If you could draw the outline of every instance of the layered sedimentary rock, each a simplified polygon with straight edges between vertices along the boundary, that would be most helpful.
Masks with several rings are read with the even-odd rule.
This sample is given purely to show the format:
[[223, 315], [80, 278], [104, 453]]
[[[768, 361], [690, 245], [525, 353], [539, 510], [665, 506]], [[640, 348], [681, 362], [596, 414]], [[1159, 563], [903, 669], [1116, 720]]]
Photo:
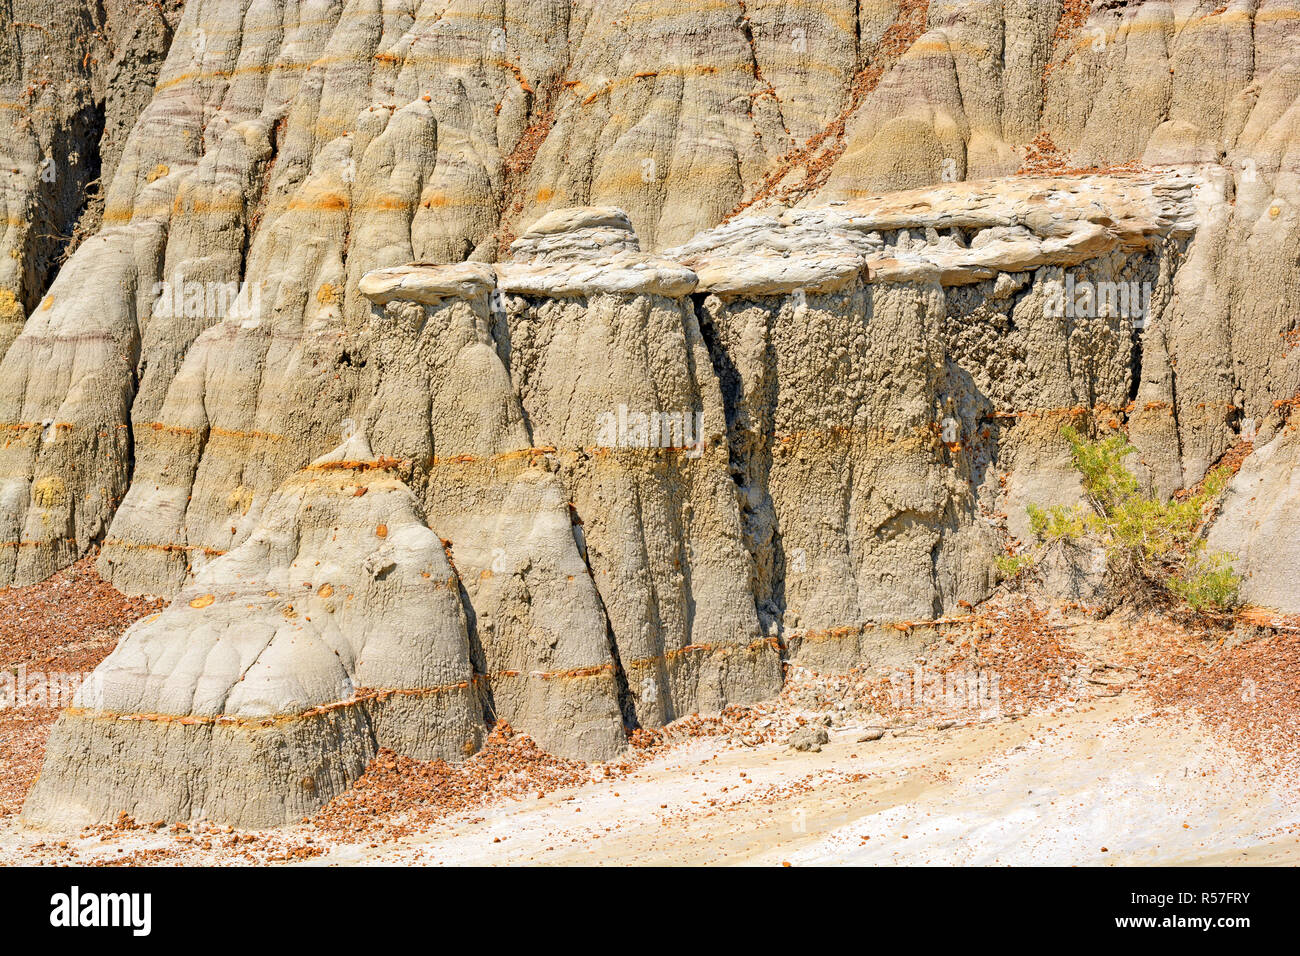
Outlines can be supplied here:
[[[64, 768], [31, 804], [34, 820], [137, 805], [129, 790], [68, 810], [56, 794], [96, 792], [85, 768], [56, 754], [116, 747], [117, 724], [221, 728], [209, 766], [241, 761], [240, 779], [270, 774], [272, 797], [245, 813], [209, 793], [204, 771], [196, 771], [189, 802], [237, 819], [292, 818], [315, 793], [328, 798], [347, 773], [296, 791], [258, 762], [238, 687], [205, 688], [206, 636], [228, 603], [203, 604], [235, 577], [251, 582], [227, 594], [236, 603], [255, 590], [276, 596], [258, 613], [285, 616], [279, 581], [315, 555], [282, 556], [254, 546], [284, 522], [285, 501], [345, 541], [353, 562], [341, 581], [386, 571], [384, 536], [400, 525], [446, 548], [452, 565], [433, 574], [450, 609], [395, 640], [417, 658], [436, 653], [464, 679], [433, 682], [420, 675], [377, 681], [342, 662], [306, 694], [260, 697], [261, 716], [292, 722], [317, 749], [292, 751], [305, 779], [333, 752], [350, 773], [376, 744], [444, 756], [472, 750], [485, 720], [506, 719], [558, 752], [603, 759], [623, 747], [625, 727], [761, 699], [780, 689], [782, 647], [800, 664], [847, 666], [878, 658], [899, 631], [986, 597], [1003, 532], [992, 510], [1050, 472], [1060, 421], [1126, 414], [1139, 340], [1132, 316], [1105, 302], [1096, 315], [1053, 310], [1064, 281], [1155, 284], [1154, 330], [1183, 249], [1195, 230], [1200, 174], [974, 183], [732, 222], [660, 257], [643, 251], [625, 212], [603, 207], [554, 212], [515, 242], [511, 261], [374, 269], [356, 287], [371, 309], [352, 364], [356, 414], [341, 424], [347, 446], [289, 478], [261, 504], [255, 464], [213, 441], [221, 396], [241, 387], [240, 343], [264, 344], [258, 316], [231, 315], [201, 335], [173, 379], [153, 439], [161, 451], [143, 457], [104, 554], [110, 572], [148, 570], [121, 558], [133, 550], [159, 554], [153, 573], [173, 574], [180, 593], [167, 613], [133, 630], [93, 683], [113, 693], [65, 717], [52, 752]], [[355, 470], [383, 475], [409, 513], [336, 518], [330, 500], [369, 497]], [[253, 677], [278, 690], [312, 681], [316, 666], [270, 641]], [[292, 406], [267, 419], [223, 421], [224, 433], [264, 445], [294, 430]], [[126, 537], [168, 515], [183, 523], [185, 548], [173, 550]], [[168, 767], [192, 758], [195, 744], [183, 735], [157, 743]], [[454, 720], [411, 708], [429, 698], [458, 704]], [[379, 726], [369, 692], [405, 702]], [[306, 572], [304, 598], [338, 586]], [[376, 722], [372, 735], [339, 728], [343, 718]], [[457, 697], [427, 698], [432, 689], [455, 685]], [[245, 520], [253, 530], [227, 550]], [[232, 638], [249, 624], [231, 617]], [[366, 638], [340, 631], [359, 650]]]
[[[32, 819], [95, 819], [122, 805], [169, 817], [199, 808], [214, 817], [278, 823], [339, 792], [378, 745], [419, 756], [455, 759], [474, 752], [486, 720], [504, 719], [554, 752], [603, 760], [626, 746], [625, 723], [655, 726], [685, 714], [763, 699], [778, 692], [782, 677], [777, 644], [760, 633], [728, 457], [721, 392], [689, 298], [696, 276], [682, 265], [642, 254], [624, 214], [614, 210], [578, 211], [564, 231], [551, 232], [549, 221], [519, 241], [521, 260], [495, 267], [472, 263], [376, 270], [358, 284], [373, 307], [364, 347], [372, 394], [340, 448], [287, 479], [257, 510], [251, 533], [227, 551], [197, 537], [228, 513], [254, 509], [238, 492], [207, 511], [192, 490], [185, 500], [191, 569], [167, 612], [133, 629], [59, 726], [52, 747], [82, 754], [45, 779], [29, 805]], [[198, 474], [178, 458], [203, 455], [202, 423], [165, 423], [158, 429], [171, 443], [157, 473]], [[162, 779], [138, 777], [148, 752], [166, 774], [192, 762], [186, 785], [153, 802], [136, 789]], [[103, 754], [125, 748], [119, 725], [139, 722], [138, 751], [120, 758], [107, 784], [91, 771]], [[172, 386], [182, 413], [204, 398], [182, 367]], [[232, 317], [220, 326], [226, 337], [252, 330]], [[282, 747], [260, 721], [292, 729]], [[156, 485], [140, 513], [163, 513]], [[288, 755], [286, 767], [267, 764], [276, 747]], [[242, 789], [259, 793], [246, 807], [235, 803]]]
[[[992, 557], [1005, 546], [998, 511], [1011, 514], [1011, 531], [1022, 533], [1025, 501], [1064, 500], [1077, 493], [1059, 427], [1125, 416], [1145, 320], [1157, 327], [1182, 250], [1194, 232], [1201, 177], [1177, 173], [1153, 177], [1091, 177], [960, 184], [734, 221], [669, 252], [699, 273], [700, 308], [727, 391], [733, 471], [741, 491], [748, 545], [755, 556], [754, 596], [765, 619], [780, 628], [797, 662], [851, 666], [905, 643], [894, 625], [925, 621], [986, 597], [992, 586]], [[1063, 301], [1073, 288], [1123, 289], [1124, 309], [1117, 299], [1067, 313]], [[1128, 292], [1146, 286], [1151, 300], [1142, 314]]]
[[[1024, 161], [1050, 169], [1086, 164], [1223, 162], [1228, 180], [1199, 264], [1186, 272], [1185, 318], [1171, 319], [1161, 353], [1190, 373], [1179, 391], [1149, 362], [1141, 399], [1192, 416], [1213, 405], [1224, 410], [1188, 434], [1188, 455], [1167, 454], [1151, 465], [1164, 489], [1192, 482], [1231, 443], [1240, 404], [1253, 414], [1300, 386], [1294, 365], [1262, 346], [1291, 327], [1280, 302], [1296, 294], [1294, 264], [1278, 251], [1295, 241], [1295, 23], [1287, 0], [1256, 3], [1155, 2], [1086, 11], [1076, 5], [894, 2], [807, 8], [747, 3], [705, 11], [644, 3], [626, 9], [562, 0], [516, 6], [461, 0], [444, 7], [399, 8], [370, 3], [203, 0], [186, 4], [152, 99], [114, 163], [99, 240], [67, 266], [79, 280], [42, 300], [36, 282], [15, 293], [32, 320], [2, 376], [14, 385], [0, 403], [0, 428], [27, 438], [53, 421], [89, 437], [125, 429], [138, 458], [169, 455], [159, 421], [173, 379], [192, 350], [226, 352], [201, 334], [225, 318], [227, 297], [211, 287], [241, 283], [255, 300], [259, 332], [241, 337], [222, 418], [207, 438], [262, 462], [244, 482], [252, 515], [277, 484], [312, 458], [366, 399], [355, 362], [366, 309], [355, 284], [370, 269], [418, 261], [490, 260], [505, 254], [514, 235], [543, 212], [583, 203], [616, 204], [630, 213], [648, 250], [679, 243], [736, 212], [852, 198], [901, 187], [1011, 173]], [[33, 522], [49, 471], [29, 448], [0, 466], [7, 487], [0, 582], [30, 582], [107, 536], [106, 572], [128, 589], [174, 589], [193, 555], [183, 518], [169, 518], [150, 543], [166, 554], [114, 553], [108, 523], [125, 497], [127, 514], [146, 504], [118, 465], [122, 447], [82, 444], [84, 476], [47, 521]], [[22, 384], [43, 364], [83, 368], [92, 339], [117, 363], [93, 408], [79, 409], [69, 384], [33, 390]], [[277, 431], [251, 423], [273, 418], [305, 377], [302, 430]], [[204, 307], [165, 310], [158, 284], [199, 284]], [[141, 482], [170, 511], [189, 479]], [[1280, 296], [1242, 296], [1257, 278]], [[27, 270], [35, 260], [20, 249], [11, 259]], [[202, 496], [207, 466], [194, 479]]]
[[[379, 326], [405, 319], [428, 352], [418, 363], [428, 385], [388, 370], [417, 354], [406, 337], [380, 333], [394, 357], [381, 363], [376, 432], [398, 449], [411, 432], [430, 435], [425, 498], [433, 526], [449, 537], [478, 620], [489, 673], [521, 665], [512, 655], [494, 664], [504, 650], [543, 633], [595, 647], [607, 631], [619, 661], [629, 719], [652, 727], [684, 714], [762, 698], [781, 686], [775, 642], [763, 638], [748, 587], [750, 558], [744, 547], [728, 462], [721, 391], [689, 299], [696, 276], [680, 264], [641, 253], [625, 213], [592, 208], [545, 219], [516, 243], [517, 259], [494, 267], [466, 265], [383, 270], [367, 276], [360, 287], [382, 310]], [[535, 554], [517, 528], [517, 510], [535, 506], [511, 484], [530, 460], [542, 466], [555, 542], [537, 541]], [[481, 425], [502, 415], [511, 427], [484, 444], [439, 437], [456, 420]], [[436, 390], [428, 421], [385, 389]], [[476, 351], [477, 367], [457, 360], [451, 334]], [[567, 579], [551, 611], [540, 602], [562, 574]], [[395, 421], [399, 407], [423, 420], [401, 426]], [[538, 591], [540, 597], [522, 602], [510, 588]], [[455, 411], [440, 407], [438, 391], [455, 397]]]
[[391, 273], [367, 276], [360, 287], [385, 303], [374, 308], [378, 389], [365, 421], [379, 450], [406, 458], [432, 527], [449, 543], [469, 613], [488, 712], [530, 731], [555, 752], [599, 758], [611, 757], [625, 744], [616, 673], [604, 610], [574, 536], [571, 508], [555, 475], [550, 449], [534, 449], [520, 404], [494, 343], [487, 303], [491, 269], [467, 263], [441, 279], [407, 275], [398, 299]]
[[186, 819], [197, 815], [266, 825], [294, 821], [356, 780], [379, 746], [427, 759], [457, 759], [475, 750], [484, 732], [458, 584], [439, 538], [427, 526], [412, 491], [391, 473], [391, 464], [374, 458], [364, 438], [356, 436], [287, 481], [271, 498], [255, 531], [237, 548], [206, 565], [166, 610], [133, 626], [86, 683], [53, 731], [49, 747], [61, 756], [42, 775], [29, 800], [29, 814], [68, 825], [107, 819], [124, 808], [149, 818]]
[[[930, 621], [988, 593], [993, 553], [1024, 532], [1025, 502], [1071, 500], [1076, 490], [1059, 425], [1129, 432], [1142, 478], [1164, 494], [1193, 484], [1246, 433], [1258, 436], [1215, 533], [1251, 567], [1250, 598], [1297, 611], [1288, 566], [1251, 549], [1264, 508], [1287, 536], [1292, 514], [1284, 409], [1300, 388], [1300, 364], [1290, 347], [1297, 297], [1297, 23], [1293, 2], [1182, 0], [1113, 5], [923, 2], [695, 7], [589, 2], [402, 4], [333, 0], [190, 0], [170, 42], [142, 28], [141, 50], [170, 49], [151, 100], [124, 145], [114, 140], [101, 225], [53, 279], [10, 281], [24, 329], [0, 360], [0, 586], [36, 581], [99, 543], [101, 572], [121, 589], [176, 597], [151, 643], [199, 632], [192, 588], [273, 525], [290, 489], [312, 507], [311, 463], [359, 435], [371, 444], [371, 471], [405, 487], [414, 520], [444, 542], [463, 618], [475, 718], [469, 738], [437, 732], [439, 747], [454, 753], [488, 721], [503, 717], [559, 752], [600, 759], [623, 747], [627, 728], [769, 695], [780, 685], [782, 659], [836, 668], [888, 660]], [[167, 737], [141, 766], [193, 767], [212, 752], [279, 796], [244, 812], [233, 784], [221, 805], [229, 820], [290, 816], [345, 784], [349, 769], [287, 795], [238, 714], [191, 713], [180, 697], [149, 697], [180, 664], [162, 654], [133, 665], [140, 707], [224, 730]], [[79, 716], [66, 717], [31, 815], [53, 819], [65, 794], [93, 791], [89, 752], [122, 752], [177, 723]], [[306, 721], [294, 768], [328, 757], [352, 769], [379, 737], [371, 704], [318, 688], [332, 725]], [[35, 168], [27, 156], [6, 233], [13, 275], [49, 274], [26, 234]], [[139, 796], [114, 784], [111, 799], [77, 804], [86, 818], [132, 809]], [[213, 803], [197, 770], [167, 815]], [[305, 712], [285, 697], [276, 720]], [[423, 739], [414, 713], [401, 731]]]
[[111, 180], [131, 127], [153, 93], [153, 85], [181, 11], [175, 2], [146, 3], [141, 0], [110, 0], [106, 3], [59, 0], [14, 0], [0, 9], [0, 198], [0, 357], [22, 329], [23, 320], [37, 306], [66, 254], [99, 225], [101, 186]]

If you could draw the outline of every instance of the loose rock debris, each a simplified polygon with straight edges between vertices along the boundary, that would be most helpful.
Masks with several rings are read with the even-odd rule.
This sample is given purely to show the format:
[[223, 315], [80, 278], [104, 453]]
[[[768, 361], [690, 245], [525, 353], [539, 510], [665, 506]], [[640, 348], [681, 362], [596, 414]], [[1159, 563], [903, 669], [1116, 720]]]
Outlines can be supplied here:
[[[137, 620], [161, 609], [164, 601], [126, 597], [101, 579], [93, 567], [97, 554], [93, 552], [45, 581], [25, 587], [0, 589], [0, 666], [13, 675], [16, 687], [23, 682], [18, 677], [40, 674], [80, 675], [90, 671], [109, 654], [124, 631]], [[55, 701], [55, 706], [16, 706], [14, 701], [0, 708], [0, 819], [17, 813], [43, 762], [46, 737], [64, 702]]]
[[[615, 785], [687, 747], [706, 746], [716, 755], [750, 751], [757, 762], [799, 752], [835, 760], [821, 751], [835, 740], [888, 747], [891, 739], [906, 738], [910, 747], [926, 747], [926, 736], [1066, 711], [1123, 693], [1146, 694], [1164, 714], [1205, 721], [1241, 750], [1281, 774], [1292, 772], [1299, 749], [1294, 728], [1300, 658], [1300, 622], [1249, 611], [1237, 622], [1112, 617], [1102, 622], [1069, 606], [1047, 608], [1021, 597], [1003, 597], [982, 606], [927, 647], [909, 667], [826, 675], [795, 667], [779, 697], [766, 703], [683, 718], [663, 728], [633, 730], [630, 750], [615, 761], [590, 763], [551, 756], [528, 736], [499, 721], [480, 751], [462, 763], [424, 762], [381, 750], [357, 784], [300, 825], [267, 831], [239, 831], [205, 822], [136, 821], [123, 813], [114, 824], [51, 838], [32, 837], [0, 855], [18, 862], [140, 865], [192, 863], [267, 864], [325, 861], [348, 845], [366, 853], [383, 852], [446, 826], [468, 826], [533, 805], [564, 804], [593, 785]], [[18, 609], [0, 629], [5, 654], [12, 662], [88, 666], [104, 656], [130, 622], [157, 609], [157, 602], [123, 598], [97, 578], [87, 559], [40, 586], [0, 592], [0, 607]], [[0, 817], [15, 814], [39, 767], [43, 742], [57, 709], [0, 714], [0, 759], [5, 767]], [[824, 770], [787, 776], [756, 789], [747, 771], [691, 812], [705, 818], [813, 795], [819, 787], [866, 781], [874, 775], [827, 766]], [[663, 826], [680, 826], [688, 811], [666, 803], [660, 807]], [[929, 778], [945, 779], [945, 766], [926, 767]], [[493, 840], [509, 846], [509, 833]]]

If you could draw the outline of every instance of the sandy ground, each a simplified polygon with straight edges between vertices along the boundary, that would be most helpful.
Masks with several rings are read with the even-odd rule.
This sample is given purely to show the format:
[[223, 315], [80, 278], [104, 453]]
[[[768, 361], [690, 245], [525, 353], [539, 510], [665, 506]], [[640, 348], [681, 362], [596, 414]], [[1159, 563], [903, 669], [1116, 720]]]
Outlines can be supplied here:
[[695, 742], [621, 781], [592, 785], [541, 801], [504, 804], [478, 822], [457, 821], [377, 855], [338, 852], [327, 859], [486, 865], [516, 862], [603, 864], [1110, 864], [1193, 863], [1223, 859], [1289, 861], [1300, 859], [1300, 801], [1253, 775], [1238, 754], [1210, 742], [1197, 727], [1168, 720], [1142, 721], [1144, 707], [1113, 698], [1087, 711], [858, 743], [859, 729], [838, 730], [820, 753], [797, 753], [776, 745], [721, 750], [714, 741]]
[[[1195, 719], [1156, 715], [1139, 696], [1124, 694], [1044, 715], [859, 742], [861, 727], [830, 728], [831, 741], [815, 754], [768, 743], [751, 748], [718, 737], [686, 741], [620, 778], [564, 788], [539, 798], [509, 799], [451, 815], [445, 821], [389, 843], [332, 843], [311, 827], [294, 827], [259, 835], [257, 862], [294, 862], [294, 847], [313, 846], [310, 864], [719, 864], [1100, 865], [1300, 862], [1300, 796], [1278, 775], [1258, 773], [1241, 753], [1212, 739]], [[177, 843], [177, 833], [145, 830], [55, 836], [22, 830], [11, 817], [0, 826], [0, 862], [110, 862], [135, 853], [156, 855], [159, 863], [254, 862]]]

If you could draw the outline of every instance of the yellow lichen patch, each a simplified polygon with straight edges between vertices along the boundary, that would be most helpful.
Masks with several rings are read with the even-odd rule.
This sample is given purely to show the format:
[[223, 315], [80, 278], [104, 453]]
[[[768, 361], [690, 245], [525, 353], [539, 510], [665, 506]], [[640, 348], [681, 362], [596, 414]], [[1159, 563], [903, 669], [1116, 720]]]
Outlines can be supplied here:
[[39, 309], [41, 311], [47, 311], [52, 308], [53, 302], [53, 296], [47, 295], [40, 304]]
[[267, 592], [267, 597], [273, 599], [279, 596], [277, 591], [272, 590]]
[[379, 524], [376, 529], [376, 536], [380, 538], [386, 538], [388, 533], [388, 529], [386, 524]]
[[233, 511], [237, 510], [243, 514], [247, 514], [253, 500], [253, 490], [241, 484], [234, 489], [228, 497], [227, 504], [229, 510]]
[[215, 596], [210, 593], [195, 598], [188, 603], [191, 608], [199, 609], [206, 608], [215, 602]]
[[318, 303], [324, 305], [335, 304], [339, 302], [341, 297], [341, 290], [329, 282], [324, 282], [318, 289], [316, 293], [316, 298]]
[[327, 583], [322, 585], [318, 592], [320, 597], [327, 598], [331, 596], [334, 592], [333, 586]]
[[170, 172], [169, 166], [162, 164], [157, 164], [150, 172], [147, 177], [147, 183], [152, 183], [161, 178], [167, 176]]
[[42, 508], [50, 508], [58, 505], [66, 500], [66, 485], [60, 477], [52, 476], [40, 480], [35, 483], [32, 490], [33, 500], [36, 506]]
[[23, 319], [24, 311], [14, 292], [7, 288], [0, 288], [0, 320], [14, 321]]

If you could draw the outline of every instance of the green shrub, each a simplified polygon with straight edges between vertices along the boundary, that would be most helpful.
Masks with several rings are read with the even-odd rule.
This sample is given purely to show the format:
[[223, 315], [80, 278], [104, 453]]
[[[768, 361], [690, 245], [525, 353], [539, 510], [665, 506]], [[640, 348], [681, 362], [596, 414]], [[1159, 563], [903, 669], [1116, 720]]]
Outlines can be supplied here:
[[1122, 462], [1135, 450], [1121, 434], [1094, 441], [1088, 440], [1069, 425], [1061, 430], [1071, 447], [1073, 461], [1080, 474], [1085, 504], [1071, 506], [1027, 507], [1031, 531], [1044, 544], [1063, 542], [1079, 545], [1090, 543], [1102, 546], [1113, 582], [1136, 598], [1166, 593], [1198, 611], [1232, 607], [1236, 602], [1240, 581], [1227, 554], [1207, 552], [1202, 532], [1208, 506], [1218, 498], [1232, 476], [1225, 466], [1210, 471], [1196, 493], [1167, 501], [1140, 493], [1137, 479]]
[[1167, 581], [1168, 588], [1196, 611], [1209, 610], [1231, 607], [1237, 603], [1240, 578], [1225, 555], [1221, 553], [1206, 554], [1202, 553], [1189, 560], [1183, 570], [1172, 574]]
[[1034, 565], [1036, 559], [1030, 554], [996, 556], [995, 563], [998, 574], [998, 580], [1013, 580]]
[[1076, 543], [1082, 540], [1088, 531], [1088, 513], [1078, 505], [1068, 507], [1061, 505], [1050, 506], [1046, 510], [1030, 503], [1027, 509], [1032, 533], [1040, 539], [1049, 542], [1059, 542]]

